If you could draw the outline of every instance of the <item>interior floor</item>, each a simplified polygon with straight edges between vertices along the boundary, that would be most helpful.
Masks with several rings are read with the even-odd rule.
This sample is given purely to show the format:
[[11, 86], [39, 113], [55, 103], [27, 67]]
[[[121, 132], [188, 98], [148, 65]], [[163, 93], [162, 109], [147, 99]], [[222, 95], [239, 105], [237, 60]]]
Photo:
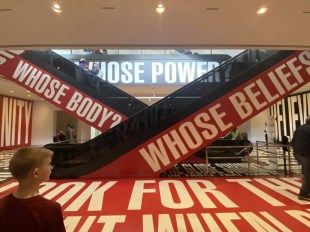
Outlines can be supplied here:
[[[298, 200], [297, 196], [301, 182], [301, 177], [281, 177], [277, 176], [249, 177], [220, 177], [198, 178], [140, 178], [84, 180], [80, 179], [64, 180], [52, 180], [42, 184], [40, 192], [44, 197], [57, 201], [62, 205], [64, 216], [64, 222], [68, 231], [131, 231], [135, 232], [142, 231], [148, 232], [159, 231], [272, 231], [308, 231], [310, 227], [310, 202]], [[0, 198], [14, 191], [18, 183], [12, 180], [0, 185]]]

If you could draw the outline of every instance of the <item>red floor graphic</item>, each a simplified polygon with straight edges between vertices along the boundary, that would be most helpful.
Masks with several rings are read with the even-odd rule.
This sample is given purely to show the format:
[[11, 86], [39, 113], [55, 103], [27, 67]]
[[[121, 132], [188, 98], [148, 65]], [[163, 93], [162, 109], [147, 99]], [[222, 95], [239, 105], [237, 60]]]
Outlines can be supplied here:
[[[76, 180], [52, 180], [43, 184], [40, 191], [44, 197], [55, 200], [61, 204], [64, 212], [64, 220], [68, 231], [91, 231], [140, 232], [213, 231], [294, 231], [302, 232], [310, 230], [310, 202], [302, 201], [297, 199], [301, 179], [296, 177], [286, 178], [276, 177], [234, 178], [219, 177], [213, 178], [127, 179]], [[0, 198], [12, 192], [18, 183], [10, 181], [0, 186]]]

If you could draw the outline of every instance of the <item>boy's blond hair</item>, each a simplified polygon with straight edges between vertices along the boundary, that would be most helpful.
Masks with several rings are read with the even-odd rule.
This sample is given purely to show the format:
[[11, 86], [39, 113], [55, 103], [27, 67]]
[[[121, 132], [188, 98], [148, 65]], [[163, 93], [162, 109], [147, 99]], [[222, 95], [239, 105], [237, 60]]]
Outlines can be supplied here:
[[12, 157], [9, 164], [9, 171], [11, 172], [12, 176], [18, 180], [25, 178], [29, 173], [32, 170], [40, 166], [46, 158], [51, 158], [53, 154], [54, 153], [50, 150], [45, 148], [33, 147], [25, 147], [27, 148], [22, 148], [17, 151]]

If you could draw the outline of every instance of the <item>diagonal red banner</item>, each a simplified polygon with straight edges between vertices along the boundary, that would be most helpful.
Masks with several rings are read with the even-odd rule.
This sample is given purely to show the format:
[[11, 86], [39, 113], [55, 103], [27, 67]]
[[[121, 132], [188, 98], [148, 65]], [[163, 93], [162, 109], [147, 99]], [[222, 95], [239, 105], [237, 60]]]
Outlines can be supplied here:
[[16, 51], [0, 51], [0, 74], [4, 76], [8, 79], [27, 89], [33, 93], [41, 97], [57, 107], [97, 129], [101, 131], [105, 131], [115, 126], [127, 118], [127, 117], [108, 106], [86, 94], [82, 91], [73, 87], [45, 70], [40, 68], [19, 56], [26, 51], [20, 50]]
[[274, 104], [281, 99], [295, 91], [310, 81], [310, 51], [298, 51], [282, 61], [223, 96], [212, 103], [193, 113], [188, 117], [150, 139], [144, 143], [102, 168], [83, 177], [90, 178], [98, 178], [108, 176], [157, 176], [164, 171], [203, 148], [228, 132]]

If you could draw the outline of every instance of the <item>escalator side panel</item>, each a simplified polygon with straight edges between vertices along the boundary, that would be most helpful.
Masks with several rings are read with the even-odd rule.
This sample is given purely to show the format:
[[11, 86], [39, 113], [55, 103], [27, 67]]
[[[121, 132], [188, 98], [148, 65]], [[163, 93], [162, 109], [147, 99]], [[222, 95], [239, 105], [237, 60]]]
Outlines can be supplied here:
[[[214, 141], [236, 127], [258, 114], [286, 96], [292, 93], [302, 86], [310, 82], [310, 52], [306, 52], [299, 51], [294, 53], [285, 59], [258, 75], [250, 79], [237, 87], [232, 83], [227, 83], [226, 88], [230, 87], [229, 91], [216, 100], [196, 111], [190, 112], [191, 114], [172, 126], [131, 150], [114, 161], [99, 169], [82, 177], [87, 178], [98, 178], [108, 176], [157, 176], [161, 173]], [[218, 88], [218, 93], [224, 90]], [[204, 101], [203, 97], [200, 101]]]
[[61, 56], [50, 50], [42, 51], [31, 50], [21, 55], [22, 58], [29, 61], [37, 66], [76, 88], [81, 90], [88, 95], [109, 106], [119, 113], [129, 117], [147, 106], [146, 104], [137, 99], [132, 96], [92, 73], [91, 71], [87, 71]]
[[[144, 143], [151, 138], [156, 136], [174, 125], [185, 118], [221, 97], [227, 94], [232, 90], [245, 83], [266, 70], [274, 66], [296, 52], [294, 51], [272, 51], [264, 52], [265, 58], [262, 62], [255, 59], [246, 59], [246, 65], [237, 64], [236, 60], [244, 60], [243, 57], [253, 54], [253, 51], [245, 51], [217, 68], [192, 82], [151, 106], [143, 110], [129, 119], [97, 137], [83, 144], [79, 144], [77, 148], [58, 147], [48, 146], [48, 148], [54, 151], [54, 157], [61, 157], [60, 162], [56, 163], [53, 173], [53, 178], [67, 178], [84, 176], [107, 165], [117, 159]], [[162, 117], [158, 117], [159, 121], [154, 121], [145, 124], [152, 115], [157, 112], [163, 113], [167, 116]], [[207, 80], [218, 75], [221, 80], [225, 78], [225, 83], [217, 83], [213, 82], [211, 87]], [[229, 73], [233, 70], [237, 75], [232, 77]], [[236, 65], [239, 67], [238, 71], [234, 69]], [[71, 157], [69, 161], [66, 157]], [[152, 120], [156, 119], [152, 116]]]
[[75, 117], [96, 128], [99, 130], [104, 131], [109, 129], [127, 118], [126, 116], [116, 111], [109, 106], [86, 94], [82, 91], [65, 82], [43, 69], [37, 66], [17, 55], [16, 55], [0, 65], [0, 74], [5, 76], [5, 77], [41, 97], [45, 99], [52, 104]]

